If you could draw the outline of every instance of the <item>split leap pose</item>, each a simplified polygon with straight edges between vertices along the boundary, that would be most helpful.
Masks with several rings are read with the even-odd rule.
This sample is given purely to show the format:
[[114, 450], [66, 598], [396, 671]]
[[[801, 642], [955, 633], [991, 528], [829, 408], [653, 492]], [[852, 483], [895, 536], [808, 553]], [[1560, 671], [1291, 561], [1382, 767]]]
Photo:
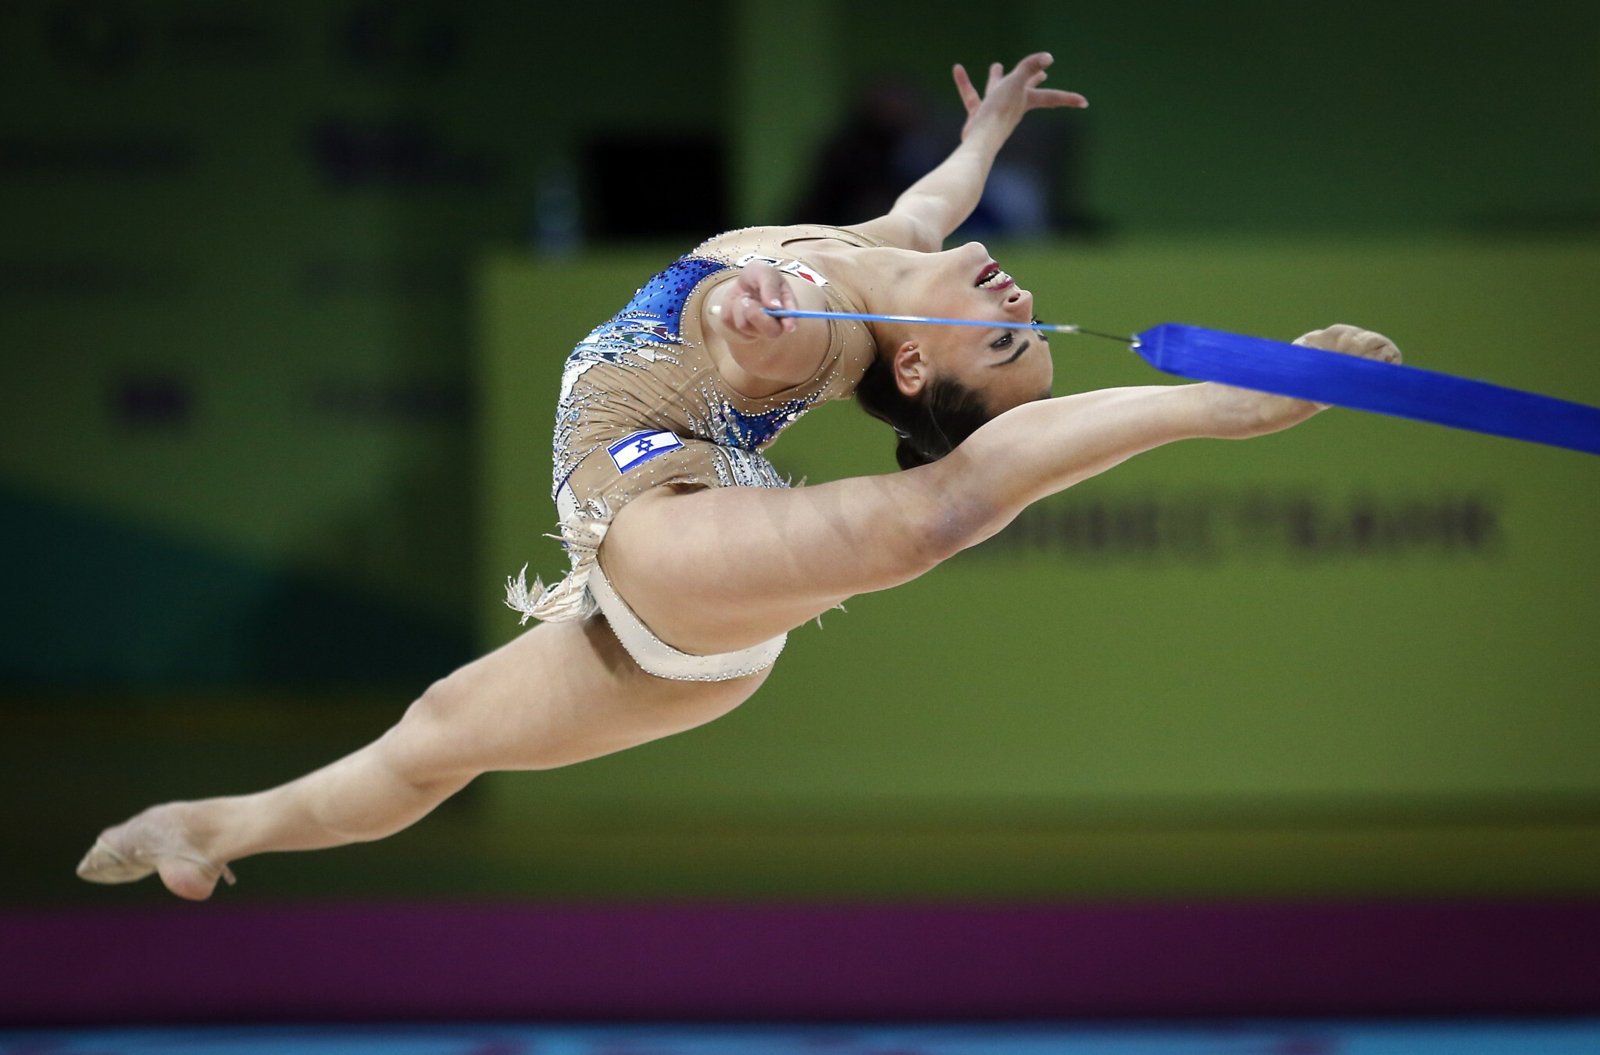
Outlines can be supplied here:
[[[855, 595], [907, 582], [1000, 530], [1026, 506], [1149, 449], [1184, 438], [1248, 438], [1293, 426], [1320, 410], [1316, 404], [1207, 383], [1122, 388], [1049, 398], [1053, 367], [1045, 338], [1033, 328], [1033, 299], [974, 242], [942, 252], [942, 243], [974, 209], [998, 150], [1030, 109], [1087, 106], [1080, 94], [1041, 88], [1052, 58], [1040, 52], [1007, 71], [996, 62], [981, 95], [959, 65], [953, 72], [968, 118], [955, 152], [900, 197], [889, 214], [852, 227], [751, 228], [714, 237], [649, 281], [622, 312], [587, 336], [567, 360], [555, 426], [555, 502], [573, 570], [550, 588], [509, 582], [507, 602], [541, 624], [430, 686], [381, 739], [321, 769], [267, 792], [156, 806], [103, 833], [78, 869], [85, 880], [122, 883], [157, 872], [172, 893], [203, 900], [239, 858], [266, 852], [315, 849], [384, 837], [411, 825], [482, 772], [559, 768], [702, 725], [739, 705], [762, 684], [789, 631]], [[789, 489], [759, 451], [813, 404], [851, 396], [898, 432], [900, 472]], [[992, 320], [993, 329], [772, 317], [767, 308], [900, 313]], [[1386, 337], [1336, 325], [1300, 338], [1315, 347], [1395, 362], [1399, 354]]]

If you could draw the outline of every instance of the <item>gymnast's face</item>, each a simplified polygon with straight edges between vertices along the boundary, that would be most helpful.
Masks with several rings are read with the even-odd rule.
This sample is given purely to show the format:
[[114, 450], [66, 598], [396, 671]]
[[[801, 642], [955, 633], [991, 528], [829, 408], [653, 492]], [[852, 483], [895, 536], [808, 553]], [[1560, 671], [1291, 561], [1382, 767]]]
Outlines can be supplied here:
[[894, 352], [895, 381], [903, 393], [914, 398], [934, 377], [954, 381], [979, 394], [990, 413], [996, 415], [1026, 402], [1048, 397], [1054, 372], [1048, 342], [1042, 333], [1033, 329], [1033, 297], [996, 264], [982, 244], [973, 242], [941, 253], [915, 255], [896, 288], [897, 311], [927, 316], [993, 320], [994, 328], [943, 326], [907, 324]]

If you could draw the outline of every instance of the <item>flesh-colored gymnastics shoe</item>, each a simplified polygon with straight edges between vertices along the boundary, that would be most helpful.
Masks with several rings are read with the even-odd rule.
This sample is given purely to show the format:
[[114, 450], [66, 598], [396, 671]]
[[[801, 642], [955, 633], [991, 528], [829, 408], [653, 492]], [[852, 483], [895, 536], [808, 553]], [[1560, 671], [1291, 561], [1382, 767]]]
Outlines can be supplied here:
[[172, 892], [182, 897], [199, 900], [209, 897], [219, 879], [235, 885], [235, 876], [225, 864], [220, 865], [193, 851], [179, 824], [169, 818], [159, 816], [160, 806], [100, 836], [77, 867], [77, 876], [90, 882], [112, 884], [133, 882], [157, 872]]

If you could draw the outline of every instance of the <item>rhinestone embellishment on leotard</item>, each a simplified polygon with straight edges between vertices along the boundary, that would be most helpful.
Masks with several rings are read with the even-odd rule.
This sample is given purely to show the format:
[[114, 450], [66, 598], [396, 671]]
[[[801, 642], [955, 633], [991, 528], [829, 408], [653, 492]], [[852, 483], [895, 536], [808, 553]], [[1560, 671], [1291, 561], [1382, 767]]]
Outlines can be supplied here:
[[646, 366], [657, 362], [678, 363], [671, 350], [682, 343], [682, 308], [698, 284], [710, 276], [729, 267], [720, 261], [684, 256], [647, 281], [620, 312], [593, 330], [575, 347], [564, 368], [553, 439], [554, 479], [556, 488], [589, 451], [572, 449], [572, 437], [582, 420], [583, 407], [574, 394], [578, 380], [595, 365]]
[[812, 401], [793, 398], [766, 412], [752, 414], [739, 411], [724, 399], [713, 409], [714, 419], [722, 432], [716, 442], [729, 446], [755, 451], [770, 443], [782, 430], [795, 421], [809, 409]]

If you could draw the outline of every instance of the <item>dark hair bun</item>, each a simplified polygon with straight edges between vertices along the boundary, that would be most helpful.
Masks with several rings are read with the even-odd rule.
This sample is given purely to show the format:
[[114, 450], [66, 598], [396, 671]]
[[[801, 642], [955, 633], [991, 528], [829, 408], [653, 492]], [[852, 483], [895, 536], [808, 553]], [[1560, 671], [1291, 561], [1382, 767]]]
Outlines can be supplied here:
[[909, 437], [899, 437], [895, 454], [896, 460], [900, 469], [905, 470], [928, 464], [933, 460], [915, 446]]
[[979, 394], [953, 381], [937, 378], [915, 399], [898, 390], [886, 361], [880, 358], [868, 366], [855, 391], [855, 398], [864, 411], [892, 426], [899, 436], [895, 459], [902, 470], [938, 461], [991, 418]]

